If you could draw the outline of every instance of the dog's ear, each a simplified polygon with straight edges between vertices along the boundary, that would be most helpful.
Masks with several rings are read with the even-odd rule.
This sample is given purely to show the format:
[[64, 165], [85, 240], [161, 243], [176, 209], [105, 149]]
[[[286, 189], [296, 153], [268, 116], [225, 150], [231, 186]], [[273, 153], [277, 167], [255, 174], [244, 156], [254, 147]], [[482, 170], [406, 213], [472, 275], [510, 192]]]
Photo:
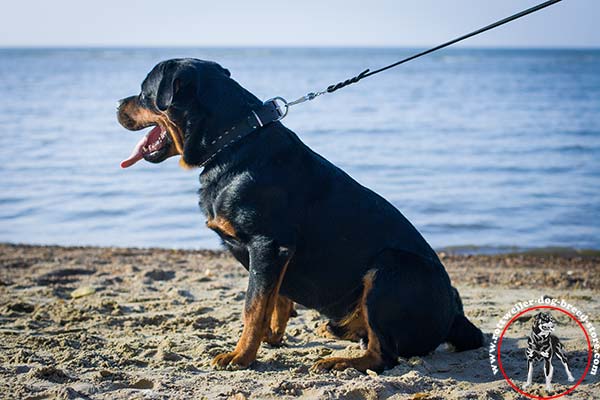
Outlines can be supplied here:
[[156, 98], [156, 105], [159, 110], [164, 112], [170, 107], [179, 91], [184, 87], [192, 82], [191, 76], [192, 74], [190, 70], [173, 65], [173, 66], [166, 65], [164, 70], [163, 75], [158, 87]]

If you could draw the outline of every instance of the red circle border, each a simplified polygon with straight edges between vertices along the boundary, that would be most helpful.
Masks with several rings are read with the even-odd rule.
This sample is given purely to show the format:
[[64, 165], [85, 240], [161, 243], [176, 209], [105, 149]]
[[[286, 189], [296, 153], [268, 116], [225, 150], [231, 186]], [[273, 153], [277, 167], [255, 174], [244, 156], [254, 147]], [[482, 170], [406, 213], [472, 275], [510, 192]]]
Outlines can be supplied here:
[[[564, 396], [574, 391], [576, 387], [580, 385], [587, 375], [591, 366], [592, 356], [593, 356], [591, 342], [588, 334], [582, 323], [578, 319], [578, 318], [569, 312], [559, 307], [547, 305], [540, 305], [538, 306], [530, 307], [516, 314], [505, 326], [499, 338], [498, 349], [497, 351], [498, 365], [505, 379], [513, 389], [525, 396], [533, 399], [544, 400], [553, 399]], [[579, 380], [570, 388], [564, 392], [551, 396], [547, 397], [531, 395], [531, 394], [525, 392], [516, 386], [508, 377], [503, 367], [501, 359], [501, 347], [503, 338], [509, 326], [520, 316], [530, 311], [537, 309], [542, 309], [545, 308], [556, 310], [566, 314], [577, 323], [583, 332], [587, 341], [588, 349], [588, 361], [584, 372]]]

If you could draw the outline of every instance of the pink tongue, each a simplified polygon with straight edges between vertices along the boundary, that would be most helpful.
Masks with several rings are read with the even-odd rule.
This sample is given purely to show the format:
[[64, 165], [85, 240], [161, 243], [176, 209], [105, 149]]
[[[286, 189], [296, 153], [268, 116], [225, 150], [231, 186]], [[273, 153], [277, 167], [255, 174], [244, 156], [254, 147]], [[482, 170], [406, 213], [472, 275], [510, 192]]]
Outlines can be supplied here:
[[145, 136], [137, 143], [129, 157], [120, 163], [121, 168], [127, 168], [133, 165], [137, 162], [143, 158], [142, 149], [146, 144], [150, 136], [157, 133], [161, 133], [161, 128], [158, 126], [156, 126]]

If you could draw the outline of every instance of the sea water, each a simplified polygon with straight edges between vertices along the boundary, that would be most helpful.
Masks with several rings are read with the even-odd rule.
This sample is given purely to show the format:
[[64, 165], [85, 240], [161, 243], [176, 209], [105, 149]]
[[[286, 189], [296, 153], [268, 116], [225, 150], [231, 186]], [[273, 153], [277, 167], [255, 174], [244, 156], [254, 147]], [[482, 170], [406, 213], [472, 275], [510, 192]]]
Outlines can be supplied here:
[[[436, 248], [456, 246], [478, 251], [498, 251], [553, 246], [600, 249], [600, 50], [452, 49], [437, 52], [292, 109], [285, 122], [305, 143], [394, 204]], [[126, 131], [116, 122], [116, 100], [139, 92], [140, 83], [156, 62], [173, 57], [191, 57], [214, 60], [230, 70], [233, 78], [262, 99], [281, 95], [289, 100], [357, 74], [365, 68], [378, 68], [413, 53], [419, 49], [374, 48], [370, 49], [198, 48], [140, 49], [0, 49], [0, 241], [17, 243], [194, 248], [214, 248], [220, 246], [215, 234], [207, 229], [198, 207], [199, 170], [186, 171], [179, 168], [175, 157], [159, 165], [141, 162], [126, 170], [118, 168], [143, 133]]]

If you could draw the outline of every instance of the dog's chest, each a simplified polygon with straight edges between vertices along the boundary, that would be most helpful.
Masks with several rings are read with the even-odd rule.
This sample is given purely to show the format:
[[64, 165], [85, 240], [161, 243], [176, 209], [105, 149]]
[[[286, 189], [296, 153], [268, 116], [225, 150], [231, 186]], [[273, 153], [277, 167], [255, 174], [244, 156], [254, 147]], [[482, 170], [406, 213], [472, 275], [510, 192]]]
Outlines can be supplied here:
[[548, 358], [551, 358], [553, 352], [552, 343], [549, 337], [545, 337], [537, 335], [531, 335], [528, 345], [528, 349], [533, 351], [533, 356], [530, 358], [536, 361]]

